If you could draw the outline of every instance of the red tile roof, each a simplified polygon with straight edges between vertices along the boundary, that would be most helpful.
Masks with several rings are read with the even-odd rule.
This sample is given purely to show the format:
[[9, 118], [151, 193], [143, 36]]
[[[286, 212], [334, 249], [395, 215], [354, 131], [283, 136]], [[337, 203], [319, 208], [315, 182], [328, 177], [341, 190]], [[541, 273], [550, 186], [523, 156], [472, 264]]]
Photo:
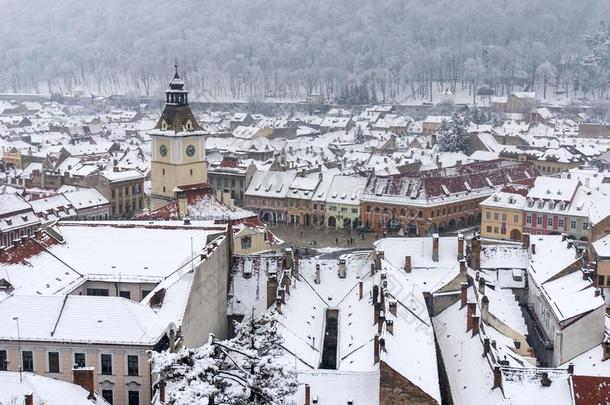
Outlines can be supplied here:
[[610, 377], [578, 376], [574, 375], [572, 379], [576, 405], [587, 405], [610, 404]]

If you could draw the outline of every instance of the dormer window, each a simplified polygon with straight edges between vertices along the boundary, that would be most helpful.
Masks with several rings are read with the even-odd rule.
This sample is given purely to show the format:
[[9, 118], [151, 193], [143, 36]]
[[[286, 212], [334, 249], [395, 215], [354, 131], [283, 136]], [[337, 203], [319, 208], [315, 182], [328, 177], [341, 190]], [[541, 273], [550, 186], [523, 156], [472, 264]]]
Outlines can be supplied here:
[[560, 202], [559, 205], [559, 210], [561, 211], [565, 210], [565, 204], [564, 202]]
[[531, 207], [529, 208], [533, 207], [534, 203], [534, 200], [533, 199], [529, 199], [528, 202], [528, 207]]
[[544, 206], [544, 201], [542, 200], [541, 199], [538, 203], [538, 208], [542, 209]]

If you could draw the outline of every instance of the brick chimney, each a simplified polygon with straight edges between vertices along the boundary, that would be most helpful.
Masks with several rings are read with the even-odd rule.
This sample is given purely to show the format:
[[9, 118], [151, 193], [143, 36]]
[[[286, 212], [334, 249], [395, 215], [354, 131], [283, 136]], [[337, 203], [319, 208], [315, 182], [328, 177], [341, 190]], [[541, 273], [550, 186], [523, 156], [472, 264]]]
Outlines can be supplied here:
[[386, 329], [389, 334], [393, 335], [393, 324], [394, 324], [393, 320], [389, 319], [387, 319], [386, 322]]
[[493, 373], [494, 379], [494, 383], [493, 388], [498, 388], [502, 389], [502, 375], [501, 370], [499, 366], [494, 366]]
[[278, 283], [277, 278], [275, 274], [270, 274], [267, 279], [267, 306], [268, 308], [275, 303], [277, 297], [277, 293]]
[[316, 264], [315, 273], [315, 281], [314, 279], [315, 284], [319, 284], [321, 283], [320, 274], [320, 264], [318, 263]]
[[303, 405], [311, 405], [311, 393], [310, 386], [309, 384], [305, 384], [305, 404]]
[[610, 341], [606, 339], [602, 342], [603, 355], [602, 360], [603, 361], [607, 361], [609, 358], [610, 360]]
[[489, 301], [488, 297], [485, 295], [484, 294], [481, 300], [481, 315], [484, 320], [486, 319], [486, 313], [488, 313]]
[[463, 308], [467, 303], [467, 299], [468, 283], [466, 282], [462, 282], [461, 285], [460, 291], [461, 307], [459, 308]]
[[358, 286], [359, 300], [362, 300], [363, 298], [363, 281], [361, 280], [358, 281]]
[[397, 302], [395, 301], [390, 301], [388, 305], [389, 311], [393, 316], [396, 316], [397, 310]]
[[530, 234], [528, 233], [523, 233], [522, 236], [522, 247], [525, 249], [529, 249], [530, 241]]
[[475, 237], [471, 239], [471, 260], [470, 267], [474, 269], [475, 270], [480, 270], [480, 262], [481, 246], [481, 242], [479, 238]]
[[73, 368], [73, 383], [80, 386], [89, 392], [87, 399], [95, 399], [94, 388], [94, 368], [90, 367], [84, 367], [82, 368]]
[[33, 393], [29, 392], [24, 394], [24, 405], [32, 405], [34, 404], [33, 399]]
[[160, 403], [165, 403], [165, 383], [163, 382], [159, 382], [158, 386], [159, 392], [159, 396], [158, 396]]
[[531, 246], [531, 254], [534, 255], [536, 254], [536, 244], [532, 243]]
[[462, 260], [464, 256], [463, 251], [464, 253], [464, 235], [462, 234], [458, 234], [458, 241], [457, 254], [457, 258], [458, 260]]
[[473, 337], [479, 334], [479, 326], [480, 316], [476, 315], [473, 315], [472, 318], [472, 335]]
[[381, 334], [382, 330], [383, 330], [383, 326], [385, 322], [385, 313], [382, 309], [379, 313], [378, 322], [377, 320], [378, 330], [377, 334]]
[[405, 256], [405, 261], [404, 270], [406, 273], [410, 273], [412, 269], [411, 258], [411, 256]]
[[476, 303], [474, 302], [468, 302], [467, 305], [467, 327], [466, 332], [470, 331], [473, 327], [473, 317], [476, 313]]
[[484, 295], [485, 293], [486, 283], [484, 277], [480, 277], [478, 281], [478, 293]]
[[571, 375], [575, 374], [574, 373], [574, 365], [573, 363], [569, 363], [567, 367], [567, 372]]
[[282, 301], [281, 297], [277, 297], [276, 302], [276, 309], [279, 314], [282, 314]]
[[439, 260], [439, 235], [437, 234], [433, 234], [432, 256], [432, 258], [434, 262], [438, 262]]
[[377, 333], [374, 338], [374, 364], [376, 364], [379, 362], [380, 352], [379, 336]]
[[381, 270], [381, 263], [384, 258], [384, 251], [376, 251], [375, 270]]
[[459, 268], [460, 274], [465, 274], [466, 272], [466, 260], [462, 258], [459, 262]]
[[487, 356], [490, 350], [490, 339], [487, 337], [486, 336], [483, 340], [483, 357]]

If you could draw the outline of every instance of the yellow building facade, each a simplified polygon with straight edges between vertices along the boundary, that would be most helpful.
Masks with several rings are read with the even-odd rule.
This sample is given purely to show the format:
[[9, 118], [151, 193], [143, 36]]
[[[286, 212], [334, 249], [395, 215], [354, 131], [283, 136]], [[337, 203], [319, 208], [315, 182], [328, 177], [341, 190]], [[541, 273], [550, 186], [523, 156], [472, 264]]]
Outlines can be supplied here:
[[480, 203], [482, 216], [480, 233], [483, 238], [505, 240], [521, 241], [523, 230], [523, 210], [525, 203], [525, 197], [507, 193], [499, 192]]

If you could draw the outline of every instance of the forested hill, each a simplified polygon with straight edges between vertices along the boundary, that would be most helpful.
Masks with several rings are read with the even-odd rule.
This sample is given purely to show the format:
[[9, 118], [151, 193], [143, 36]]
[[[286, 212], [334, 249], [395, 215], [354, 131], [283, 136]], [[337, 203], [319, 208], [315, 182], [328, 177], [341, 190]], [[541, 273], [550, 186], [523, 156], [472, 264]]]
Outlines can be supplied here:
[[253, 99], [271, 95], [286, 98], [300, 98], [307, 94], [321, 94], [330, 98], [346, 98], [361, 86], [371, 98], [395, 100], [406, 95], [425, 97], [432, 86], [454, 86], [466, 82], [474, 89], [486, 84], [498, 94], [547, 82], [561, 90], [604, 88], [607, 72], [582, 72], [583, 58], [593, 53], [583, 40], [586, 35], [598, 32], [601, 20], [610, 20], [610, 0], [214, 0], [0, 0], [0, 92], [70, 93], [79, 87], [95, 94], [122, 93], [154, 94], [164, 86], [176, 57], [195, 97]]

